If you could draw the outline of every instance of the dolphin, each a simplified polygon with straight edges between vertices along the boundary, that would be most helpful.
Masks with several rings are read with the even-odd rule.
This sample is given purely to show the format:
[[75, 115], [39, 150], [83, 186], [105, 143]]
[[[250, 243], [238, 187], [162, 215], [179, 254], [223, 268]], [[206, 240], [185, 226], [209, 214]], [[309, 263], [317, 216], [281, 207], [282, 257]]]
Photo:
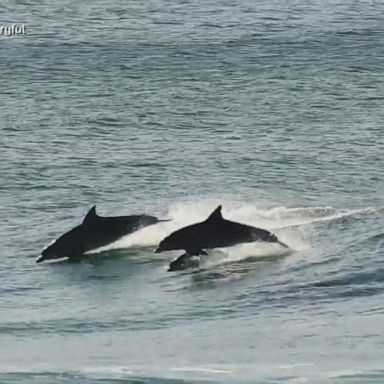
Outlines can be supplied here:
[[174, 271], [184, 270], [188, 268], [198, 267], [200, 264], [200, 256], [194, 255], [190, 255], [190, 254], [186, 252], [172, 260], [169, 266], [168, 270], [169, 272]]
[[206, 254], [205, 250], [214, 248], [227, 247], [242, 243], [246, 243], [258, 241], [271, 242], [277, 243], [286, 248], [289, 247], [280, 241], [275, 235], [266, 230], [224, 219], [221, 213], [222, 206], [220, 204], [211, 214], [206, 220], [180, 229], [174, 232], [162, 240], [155, 252], [159, 253], [164, 251], [177, 250], [181, 249], [187, 252], [172, 261], [169, 270], [179, 270], [189, 266], [196, 266], [197, 262], [193, 256], [198, 256]]
[[82, 223], [62, 235], [50, 245], [42, 251], [42, 255], [35, 261], [39, 263], [45, 260], [56, 259], [67, 257], [71, 259], [76, 259], [82, 256], [86, 252], [109, 244], [128, 234], [144, 227], [168, 220], [159, 220], [157, 217], [146, 215], [118, 216], [114, 217], [101, 217], [96, 214], [96, 206], [93, 206], [86, 215]]

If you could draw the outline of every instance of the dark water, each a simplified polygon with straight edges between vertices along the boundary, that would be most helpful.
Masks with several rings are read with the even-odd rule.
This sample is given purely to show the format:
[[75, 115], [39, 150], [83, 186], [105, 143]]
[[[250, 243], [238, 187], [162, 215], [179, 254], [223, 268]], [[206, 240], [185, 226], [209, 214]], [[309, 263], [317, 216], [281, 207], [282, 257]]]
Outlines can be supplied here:
[[[384, 261], [383, 197], [384, 3], [380, 1], [149, 1], [12, 1], [0, 5], [0, 26], [24, 22], [27, 35], [0, 38], [1, 99], [0, 118], [0, 205], [1, 209], [0, 234], [0, 383], [241, 383], [382, 383], [384, 379]], [[261, 244], [216, 251], [199, 270], [172, 274], [165, 271], [174, 254], [154, 255], [153, 250], [160, 240], [174, 229], [204, 218], [221, 202], [225, 217], [272, 230], [294, 250], [289, 253]], [[103, 215], [146, 213], [175, 219], [170, 223], [152, 227], [125, 238], [83, 264], [34, 264], [45, 244], [78, 223], [94, 203]]]

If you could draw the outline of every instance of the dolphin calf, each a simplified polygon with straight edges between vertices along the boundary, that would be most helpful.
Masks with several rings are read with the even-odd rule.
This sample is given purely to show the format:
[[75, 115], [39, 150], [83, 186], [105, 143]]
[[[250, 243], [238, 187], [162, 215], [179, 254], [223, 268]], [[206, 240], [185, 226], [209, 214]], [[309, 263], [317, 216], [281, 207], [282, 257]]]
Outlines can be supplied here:
[[188, 268], [198, 267], [200, 264], [200, 256], [195, 255], [191, 255], [187, 252], [177, 257], [173, 260], [171, 262], [169, 265], [168, 271], [175, 271], [184, 270]]
[[45, 260], [62, 258], [67, 257], [71, 259], [75, 259], [81, 256], [86, 252], [109, 244], [128, 234], [138, 230], [138, 229], [164, 221], [169, 220], [159, 220], [157, 217], [146, 215], [119, 216], [115, 217], [101, 217], [96, 214], [96, 206], [93, 206], [86, 215], [82, 223], [61, 236], [50, 245], [42, 251], [42, 255], [36, 260], [39, 263]]
[[238, 244], [258, 241], [278, 243], [284, 247], [289, 248], [285, 244], [278, 240], [276, 236], [269, 231], [243, 224], [227, 220], [222, 217], [221, 210], [222, 208], [220, 204], [205, 221], [201, 222], [185, 227], [174, 232], [162, 240], [157, 248], [156, 253], [173, 250], [183, 249], [187, 252], [171, 262], [169, 270], [179, 270], [191, 266], [195, 266], [198, 262], [196, 256], [198, 256], [206, 254], [205, 249], [209, 249], [232, 246]]

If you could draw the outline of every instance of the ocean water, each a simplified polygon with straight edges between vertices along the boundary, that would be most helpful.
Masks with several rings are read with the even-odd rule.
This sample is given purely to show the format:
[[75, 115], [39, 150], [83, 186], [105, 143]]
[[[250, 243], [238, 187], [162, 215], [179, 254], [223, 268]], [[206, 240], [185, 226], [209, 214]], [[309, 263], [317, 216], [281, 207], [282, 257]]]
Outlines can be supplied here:
[[[290, 0], [229, 1], [175, 0], [124, 1], [4, 0], [0, 10], [0, 26], [25, 23], [26, 35], [0, 36], [0, 144], [0, 383], [84, 383], [384, 383], [384, 199], [383, 162], [384, 81], [384, 5], [383, 1]], [[153, 254], [159, 241], [175, 229], [203, 219], [220, 203], [226, 218], [272, 230], [292, 249], [287, 253], [272, 244], [248, 244], [213, 251], [198, 269], [168, 274], [167, 265], [179, 252]], [[35, 264], [35, 260], [46, 245], [79, 222], [94, 203], [101, 216], [144, 213], [174, 219], [129, 235], [80, 263]]]

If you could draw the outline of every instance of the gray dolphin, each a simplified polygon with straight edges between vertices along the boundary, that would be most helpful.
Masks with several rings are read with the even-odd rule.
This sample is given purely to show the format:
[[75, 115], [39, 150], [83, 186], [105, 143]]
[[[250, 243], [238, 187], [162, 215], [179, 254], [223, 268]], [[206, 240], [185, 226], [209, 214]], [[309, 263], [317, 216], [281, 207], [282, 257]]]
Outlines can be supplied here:
[[45, 260], [62, 258], [67, 257], [74, 259], [78, 258], [86, 252], [109, 244], [128, 234], [138, 230], [138, 229], [164, 221], [169, 220], [159, 220], [157, 217], [146, 215], [119, 216], [115, 217], [101, 217], [96, 214], [96, 206], [93, 206], [89, 211], [81, 224], [62, 235], [50, 245], [42, 251], [42, 255], [36, 260], [39, 263]]
[[211, 214], [206, 220], [180, 229], [174, 232], [162, 240], [157, 248], [156, 253], [173, 250], [177, 250], [181, 249], [187, 252], [171, 262], [169, 270], [176, 270], [183, 269], [190, 266], [196, 266], [196, 257], [192, 261], [192, 256], [197, 256], [206, 254], [205, 250], [214, 248], [227, 247], [242, 243], [246, 243], [258, 241], [277, 243], [286, 248], [289, 247], [282, 242], [273, 234], [266, 230], [243, 224], [224, 219], [221, 213], [222, 206], [220, 204]]

